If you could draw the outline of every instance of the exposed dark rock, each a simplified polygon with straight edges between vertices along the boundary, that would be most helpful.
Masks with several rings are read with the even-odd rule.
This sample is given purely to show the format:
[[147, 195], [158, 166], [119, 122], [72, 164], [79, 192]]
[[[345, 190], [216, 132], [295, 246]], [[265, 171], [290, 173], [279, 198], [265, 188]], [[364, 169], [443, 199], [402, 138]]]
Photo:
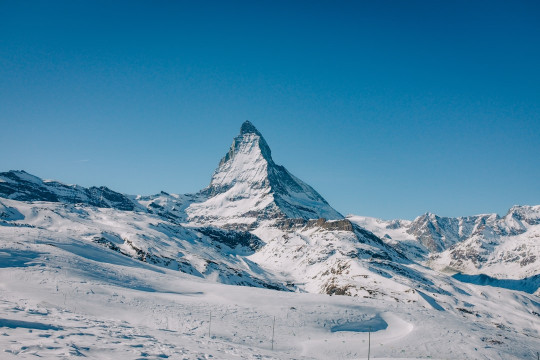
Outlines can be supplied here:
[[346, 219], [338, 220], [327, 220], [323, 218], [315, 219], [310, 220], [301, 218], [284, 218], [276, 221], [276, 226], [283, 230], [295, 230], [299, 229], [304, 228], [308, 229], [318, 227], [325, 230], [332, 231], [353, 231], [353, 225], [350, 221]]
[[242, 231], [226, 230], [213, 227], [205, 227], [201, 228], [197, 228], [196, 230], [201, 233], [220, 243], [228, 246], [233, 249], [239, 246], [245, 247], [255, 251], [261, 248], [264, 244], [264, 242], [256, 236], [246, 231]]
[[133, 202], [126, 196], [104, 187], [94, 187], [86, 188], [75, 185], [68, 185], [54, 181], [46, 181], [22, 171], [10, 171], [0, 173], [0, 179], [4, 180], [0, 185], [0, 197], [23, 201], [36, 201], [59, 202], [74, 204], [75, 203], [82, 203], [93, 206], [105, 208], [114, 208], [120, 210], [133, 210], [135, 206]]

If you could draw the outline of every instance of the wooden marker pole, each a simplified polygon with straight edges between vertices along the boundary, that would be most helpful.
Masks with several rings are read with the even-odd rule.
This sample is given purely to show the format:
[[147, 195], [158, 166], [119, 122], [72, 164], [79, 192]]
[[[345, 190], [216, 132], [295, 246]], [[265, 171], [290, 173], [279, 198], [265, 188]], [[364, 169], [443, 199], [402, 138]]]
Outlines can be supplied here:
[[368, 334], [368, 360], [370, 359], [370, 339], [371, 329], [370, 327]]
[[275, 315], [273, 318], [272, 334], [272, 339], [271, 341], [272, 351], [274, 347], [274, 335], [275, 331], [274, 333], [275, 327]]
[[209, 319], [209, 330], [208, 335], [210, 339], [211, 337], [211, 325], [212, 317], [212, 313], [210, 310]]

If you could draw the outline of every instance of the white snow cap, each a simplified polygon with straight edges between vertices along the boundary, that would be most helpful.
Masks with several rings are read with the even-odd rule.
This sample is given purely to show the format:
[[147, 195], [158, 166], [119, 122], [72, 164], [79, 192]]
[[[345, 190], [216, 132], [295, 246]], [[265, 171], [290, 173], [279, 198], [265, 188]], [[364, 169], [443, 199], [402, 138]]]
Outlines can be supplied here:
[[313, 219], [321, 218], [332, 219], [340, 219], [344, 217], [331, 207], [322, 196], [317, 193], [314, 189], [291, 174], [283, 167], [274, 163], [269, 146], [261, 134], [251, 122], [247, 121], [242, 124], [239, 135], [235, 137], [229, 151], [221, 160], [213, 175], [209, 186], [201, 192], [209, 198], [204, 202], [191, 205], [188, 210], [189, 218], [211, 220], [235, 218], [243, 223], [251, 223], [258, 219], [280, 218], [278, 217]]

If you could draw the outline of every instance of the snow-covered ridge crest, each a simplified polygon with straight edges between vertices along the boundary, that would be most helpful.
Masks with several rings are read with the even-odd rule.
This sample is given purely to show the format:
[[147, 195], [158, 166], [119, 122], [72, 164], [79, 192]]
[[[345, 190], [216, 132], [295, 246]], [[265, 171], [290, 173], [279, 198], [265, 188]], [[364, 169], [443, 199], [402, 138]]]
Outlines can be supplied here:
[[53, 180], [45, 180], [21, 170], [13, 170], [0, 173], [0, 197], [22, 201], [40, 201], [70, 203], [84, 203], [93, 206], [105, 208], [114, 208], [120, 210], [135, 210], [139, 205], [135, 203], [127, 196], [103, 186], [86, 188], [78, 185], [69, 185]]
[[[540, 242], [540, 205], [514, 205], [503, 217], [495, 213], [453, 218], [442, 217], [429, 213], [419, 216], [413, 221], [394, 220], [390, 221], [358, 216], [347, 216], [350, 221], [371, 231], [389, 244], [405, 253], [409, 258], [421, 262], [437, 270], [448, 272], [460, 272], [464, 274], [488, 276], [496, 280], [524, 280], [529, 288], [534, 290], [540, 286]], [[516, 282], [501, 285], [516, 285]]]
[[340, 219], [344, 217], [329, 205], [324, 198], [311, 187], [291, 174], [282, 166], [275, 164], [272, 158], [270, 148], [264, 138], [251, 122], [247, 121], [242, 124], [239, 135], [235, 137], [229, 151], [221, 160], [213, 175], [209, 186], [200, 192], [208, 198], [204, 202], [191, 204], [187, 210], [190, 220], [198, 222], [220, 222], [224, 221], [245, 224], [251, 224], [258, 220], [279, 218], [326, 219]]

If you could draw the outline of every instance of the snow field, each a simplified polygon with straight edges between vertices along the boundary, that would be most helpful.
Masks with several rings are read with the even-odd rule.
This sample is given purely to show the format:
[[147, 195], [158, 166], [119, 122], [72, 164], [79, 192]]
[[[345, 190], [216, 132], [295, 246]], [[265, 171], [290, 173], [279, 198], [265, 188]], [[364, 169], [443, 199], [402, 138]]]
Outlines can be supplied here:
[[[74, 240], [73, 245], [77, 251], [47, 244], [53, 239], [28, 239], [24, 235], [16, 239], [0, 238], [0, 343], [3, 358], [33, 358], [37, 356], [53, 359], [83, 356], [99, 359], [158, 359], [162, 358], [201, 359], [355, 359], [367, 357], [367, 331], [371, 326], [371, 358], [520, 359], [534, 353], [534, 348], [538, 341], [538, 323], [529, 336], [524, 336], [513, 329], [499, 329], [474, 316], [457, 317], [451, 313], [395, 302], [339, 296], [281, 292], [255, 288], [222, 285], [174, 271], [153, 266], [128, 258], [110, 250]], [[510, 310], [525, 299], [503, 290], [501, 294]], [[517, 314], [511, 319], [517, 326], [534, 326], [527, 317]], [[271, 351], [272, 323], [276, 316], [274, 347]], [[95, 251], [102, 251], [101, 261], [96, 261]], [[210, 312], [212, 313], [211, 338], [209, 338]]]

